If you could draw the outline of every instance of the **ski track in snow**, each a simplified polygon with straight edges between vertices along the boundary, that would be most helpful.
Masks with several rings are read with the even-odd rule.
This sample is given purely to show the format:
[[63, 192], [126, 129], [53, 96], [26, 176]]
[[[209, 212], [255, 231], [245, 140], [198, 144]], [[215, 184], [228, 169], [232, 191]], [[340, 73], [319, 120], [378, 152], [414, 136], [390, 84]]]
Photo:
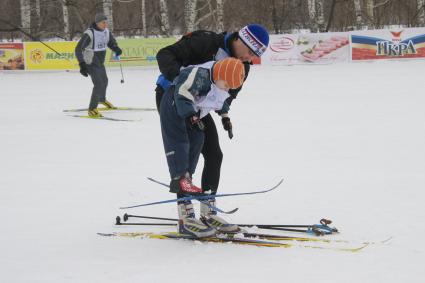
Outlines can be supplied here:
[[[425, 250], [422, 239], [425, 232], [423, 203], [425, 183], [425, 96], [423, 88], [424, 61], [388, 62], [286, 67], [254, 66], [246, 83], [230, 111], [235, 137], [229, 141], [218, 117], [214, 114], [224, 155], [220, 192], [227, 193], [265, 189], [284, 176], [285, 182], [276, 190], [266, 194], [219, 199], [217, 204], [224, 209], [240, 208], [236, 214], [224, 217], [240, 223], [310, 224], [324, 217], [332, 220], [341, 233], [333, 238], [360, 241], [375, 241], [395, 236], [389, 243], [370, 246], [358, 253], [352, 253], [296, 248], [261, 248], [236, 245], [148, 239], [104, 238], [97, 236], [96, 232], [127, 231], [171, 231], [165, 227], [114, 227], [115, 216], [127, 213], [175, 218], [177, 213], [175, 203], [122, 211], [117, 207], [171, 198], [166, 189], [147, 180], [147, 175], [168, 182], [168, 171], [163, 150], [158, 113], [154, 112], [111, 112], [104, 115], [125, 119], [143, 119], [132, 123], [70, 118], [61, 110], [85, 107], [89, 102], [91, 81], [75, 72], [0, 72], [0, 173], [0, 211], [3, 218], [0, 236], [0, 282], [177, 282], [284, 282], [422, 282], [425, 272], [422, 266]], [[124, 69], [126, 81], [120, 85], [120, 69], [108, 70], [109, 79], [108, 98], [118, 106], [155, 107], [154, 85], [158, 71], [154, 68]], [[201, 157], [194, 181], [200, 183], [202, 163]]]

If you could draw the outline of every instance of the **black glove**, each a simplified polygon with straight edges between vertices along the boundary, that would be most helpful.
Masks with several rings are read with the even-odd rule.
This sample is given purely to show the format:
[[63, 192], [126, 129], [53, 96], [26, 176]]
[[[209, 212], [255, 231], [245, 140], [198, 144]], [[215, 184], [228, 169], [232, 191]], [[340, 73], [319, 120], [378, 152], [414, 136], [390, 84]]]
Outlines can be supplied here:
[[116, 56], [120, 56], [122, 53], [122, 48], [121, 50], [118, 46], [115, 50], [115, 54]]
[[79, 63], [80, 69], [80, 73], [85, 77], [89, 76], [88, 75], [88, 71], [87, 64], [85, 62], [81, 62]]
[[229, 138], [231, 139], [233, 138], [232, 125], [232, 124], [229, 117], [223, 117], [222, 120], [223, 127], [228, 133]]
[[187, 118], [186, 119], [186, 124], [187, 124], [189, 129], [194, 129], [202, 131], [205, 129], [205, 125], [204, 124], [200, 118], [199, 116], [200, 112], [198, 112], [198, 113]]

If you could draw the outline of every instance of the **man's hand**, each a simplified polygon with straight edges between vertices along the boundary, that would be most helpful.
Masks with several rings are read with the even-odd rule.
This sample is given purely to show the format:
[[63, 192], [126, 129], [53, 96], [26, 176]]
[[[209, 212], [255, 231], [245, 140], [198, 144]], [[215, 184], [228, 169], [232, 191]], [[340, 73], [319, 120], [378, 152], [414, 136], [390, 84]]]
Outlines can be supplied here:
[[121, 55], [122, 53], [122, 48], [121, 50], [118, 46], [115, 51], [115, 56], [117, 56], [117, 57]]
[[79, 63], [80, 69], [80, 73], [85, 77], [89, 76], [88, 75], [88, 71], [87, 64], [85, 62], [81, 62]]
[[229, 138], [231, 139], [233, 138], [232, 125], [232, 124], [229, 117], [228, 116], [224, 116], [223, 118], [222, 116], [222, 122], [224, 130], [226, 130], [228, 133]]

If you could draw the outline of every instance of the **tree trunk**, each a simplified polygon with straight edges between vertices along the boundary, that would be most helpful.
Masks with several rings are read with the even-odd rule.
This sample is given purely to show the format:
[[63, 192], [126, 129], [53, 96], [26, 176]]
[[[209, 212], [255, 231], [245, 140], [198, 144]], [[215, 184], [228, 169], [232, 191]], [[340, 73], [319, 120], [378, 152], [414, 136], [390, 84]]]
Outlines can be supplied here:
[[280, 32], [278, 26], [277, 13], [276, 9], [276, 5], [275, 0], [272, 0], [272, 21], [275, 34], [279, 34]]
[[146, 16], [146, 0], [141, 0], [141, 11], [142, 29], [142, 33], [144, 37], [147, 37], [147, 33]]
[[108, 25], [108, 29], [112, 31], [113, 31], [114, 27], [113, 26], [113, 9], [112, 0], [103, 0], [103, 12], [107, 18]]
[[35, 12], [37, 19], [37, 23], [39, 29], [40, 26], [42, 21], [41, 20], [41, 13], [40, 4], [40, 0], [35, 0]]
[[27, 32], [31, 34], [31, 11], [30, 0], [20, 0], [21, 20], [21, 25], [23, 29]]
[[66, 1], [62, 3], [63, 18], [64, 24], [64, 31], [63, 29], [65, 39], [70, 40], [71, 40], [70, 35], [70, 29], [69, 14], [68, 5], [67, 1]]
[[35, 0], [35, 6], [36, 14], [39, 18], [40, 14], [40, 10], [41, 12], [40, 7], [40, 0]]
[[363, 22], [361, 6], [361, 1], [359, 0], [353, 0], [354, 2], [355, 13], [356, 21], [357, 28], [360, 29], [362, 25], [363, 27]]
[[317, 21], [318, 27], [320, 32], [323, 32], [325, 28], [324, 25], [325, 20], [324, 17], [324, 0], [317, 0], [316, 4], [317, 12]]
[[195, 30], [196, 28], [195, 19], [196, 21], [196, 15], [197, 13], [196, 8], [197, 0], [185, 0], [184, 15], [185, 18], [186, 32], [191, 32]]
[[320, 31], [324, 31], [325, 29], [324, 8], [324, 0], [308, 0], [307, 2], [308, 10], [308, 14], [310, 19], [311, 25], [311, 29], [315, 32]]
[[425, 24], [425, 14], [424, 10], [425, 0], [417, 0], [418, 19], [418, 23], [420, 26], [424, 26]]
[[368, 20], [369, 26], [373, 28], [374, 24], [374, 0], [366, 0], [366, 13]]
[[170, 33], [170, 27], [169, 22], [168, 9], [166, 0], [160, 0], [160, 14], [161, 30], [164, 34], [168, 36]]
[[314, 0], [309, 0], [307, 1], [308, 7], [308, 13], [311, 24], [311, 30], [313, 31], [317, 31], [316, 13], [316, 1]]
[[335, 8], [336, 2], [336, 0], [332, 0], [331, 7], [329, 15], [327, 24], [326, 29], [325, 31], [328, 32], [332, 23], [332, 22], [334, 15]]
[[217, 8], [217, 23], [216, 28], [217, 32], [223, 32], [224, 30], [224, 1], [226, 0], [216, 0]]

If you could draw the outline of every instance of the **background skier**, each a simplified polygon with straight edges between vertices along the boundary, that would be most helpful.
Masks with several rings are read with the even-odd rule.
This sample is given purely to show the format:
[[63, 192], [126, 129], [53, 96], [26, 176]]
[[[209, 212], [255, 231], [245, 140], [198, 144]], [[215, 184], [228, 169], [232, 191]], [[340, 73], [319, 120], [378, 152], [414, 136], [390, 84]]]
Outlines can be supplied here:
[[106, 48], [108, 47], [114, 51], [116, 56], [120, 56], [122, 54], [122, 50], [118, 47], [116, 40], [107, 28], [107, 19], [105, 15], [99, 12], [95, 17], [95, 21], [84, 33], [82, 37], [79, 41], [75, 49], [75, 53], [79, 63], [80, 68], [80, 72], [84, 77], [90, 76], [94, 85], [88, 111], [88, 115], [92, 117], [102, 117], [97, 108], [99, 103], [103, 104], [106, 108], [115, 108], [112, 104], [106, 100], [106, 91], [108, 84], [108, 79], [104, 64], [106, 53]]

